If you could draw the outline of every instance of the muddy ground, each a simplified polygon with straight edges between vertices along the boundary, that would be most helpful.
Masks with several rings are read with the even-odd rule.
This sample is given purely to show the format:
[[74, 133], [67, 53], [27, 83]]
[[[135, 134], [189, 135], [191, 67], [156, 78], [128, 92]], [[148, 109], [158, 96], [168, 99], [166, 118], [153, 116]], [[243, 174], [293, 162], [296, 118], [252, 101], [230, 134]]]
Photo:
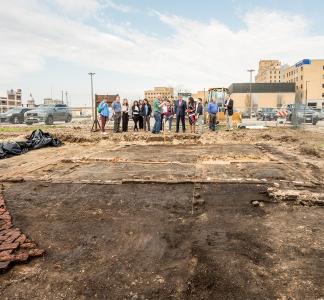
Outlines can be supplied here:
[[[324, 191], [324, 141], [322, 132], [277, 128], [266, 130], [207, 133], [202, 136], [169, 134], [165, 137], [141, 133], [137, 134], [109, 135], [103, 138], [97, 134], [90, 134], [83, 126], [50, 129], [66, 143], [59, 149], [48, 148], [30, 152], [24, 155], [0, 161], [0, 182], [5, 186], [4, 195], [15, 225], [34, 240], [47, 252], [44, 258], [34, 259], [27, 264], [16, 265], [0, 276], [0, 299], [276, 299], [324, 299], [324, 208], [320, 205], [301, 204], [293, 201], [279, 201], [268, 196], [268, 188], [288, 189], [321, 195]], [[26, 133], [1, 133], [14, 139]]]

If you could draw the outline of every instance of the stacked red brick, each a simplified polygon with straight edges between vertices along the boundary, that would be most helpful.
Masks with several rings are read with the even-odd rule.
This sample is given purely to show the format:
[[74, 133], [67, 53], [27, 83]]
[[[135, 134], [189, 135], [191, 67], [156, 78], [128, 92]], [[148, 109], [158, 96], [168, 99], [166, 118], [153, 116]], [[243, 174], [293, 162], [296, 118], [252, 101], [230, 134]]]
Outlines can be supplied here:
[[14, 228], [12, 223], [12, 219], [10, 214], [6, 207], [3, 195], [0, 192], [0, 272], [6, 270], [12, 263], [19, 262], [23, 262], [27, 261], [31, 257], [35, 257], [44, 255], [44, 250], [38, 249], [36, 243], [28, 239], [18, 228]]

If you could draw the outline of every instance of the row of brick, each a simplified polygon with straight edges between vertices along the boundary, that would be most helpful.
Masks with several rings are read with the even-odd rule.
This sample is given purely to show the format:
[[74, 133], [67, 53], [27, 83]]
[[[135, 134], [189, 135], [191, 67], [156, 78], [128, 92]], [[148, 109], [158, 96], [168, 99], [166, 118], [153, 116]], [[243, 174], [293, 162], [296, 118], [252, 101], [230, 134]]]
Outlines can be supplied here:
[[4, 196], [0, 192], [0, 272], [4, 272], [6, 270], [15, 263], [20, 262], [25, 262], [32, 257], [36, 257], [44, 255], [44, 250], [38, 248], [35, 242], [28, 239], [19, 229], [14, 227], [12, 222], [12, 218], [5, 204]]

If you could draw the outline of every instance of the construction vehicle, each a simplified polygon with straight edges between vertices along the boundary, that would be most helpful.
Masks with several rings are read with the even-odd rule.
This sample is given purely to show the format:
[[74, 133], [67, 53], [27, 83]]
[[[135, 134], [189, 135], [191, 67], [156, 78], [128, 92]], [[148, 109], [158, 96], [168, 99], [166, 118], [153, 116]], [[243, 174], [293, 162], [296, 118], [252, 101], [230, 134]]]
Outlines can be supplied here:
[[[226, 88], [221, 87], [219, 88], [210, 88], [208, 91], [208, 99], [206, 104], [206, 108], [208, 104], [214, 97], [216, 100], [216, 102], [219, 108], [218, 119], [219, 122], [223, 122], [226, 121], [226, 117], [224, 112], [225, 110], [225, 104], [226, 96], [229, 95], [229, 90]], [[236, 111], [235, 108], [235, 101], [234, 103], [234, 111], [233, 118], [232, 118], [234, 125], [235, 123], [237, 124], [242, 122], [242, 112]]]

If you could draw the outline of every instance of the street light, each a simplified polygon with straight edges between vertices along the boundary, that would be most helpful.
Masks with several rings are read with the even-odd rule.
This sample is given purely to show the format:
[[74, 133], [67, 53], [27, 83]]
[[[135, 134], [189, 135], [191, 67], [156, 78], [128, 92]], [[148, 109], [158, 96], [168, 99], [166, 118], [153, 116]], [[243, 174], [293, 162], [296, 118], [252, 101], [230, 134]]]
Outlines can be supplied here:
[[252, 119], [252, 107], [253, 109], [252, 100], [252, 75], [254, 71], [255, 73], [255, 70], [254, 69], [250, 69], [246, 71], [250, 73], [250, 119]]
[[92, 108], [92, 114], [93, 122], [92, 131], [94, 127], [95, 129], [96, 132], [97, 130], [97, 124], [98, 122], [96, 116], [96, 110], [94, 98], [93, 91], [93, 76], [96, 74], [92, 72], [89, 72], [88, 75], [90, 75], [91, 83], [91, 92]]
[[306, 96], [305, 94], [306, 105], [307, 105], [308, 99], [308, 83], [311, 81], [306, 81], [306, 94], [305, 92]]
[[306, 108], [308, 100], [308, 83], [311, 81], [306, 81], [306, 85], [305, 98], [304, 113], [304, 128], [306, 125]]

